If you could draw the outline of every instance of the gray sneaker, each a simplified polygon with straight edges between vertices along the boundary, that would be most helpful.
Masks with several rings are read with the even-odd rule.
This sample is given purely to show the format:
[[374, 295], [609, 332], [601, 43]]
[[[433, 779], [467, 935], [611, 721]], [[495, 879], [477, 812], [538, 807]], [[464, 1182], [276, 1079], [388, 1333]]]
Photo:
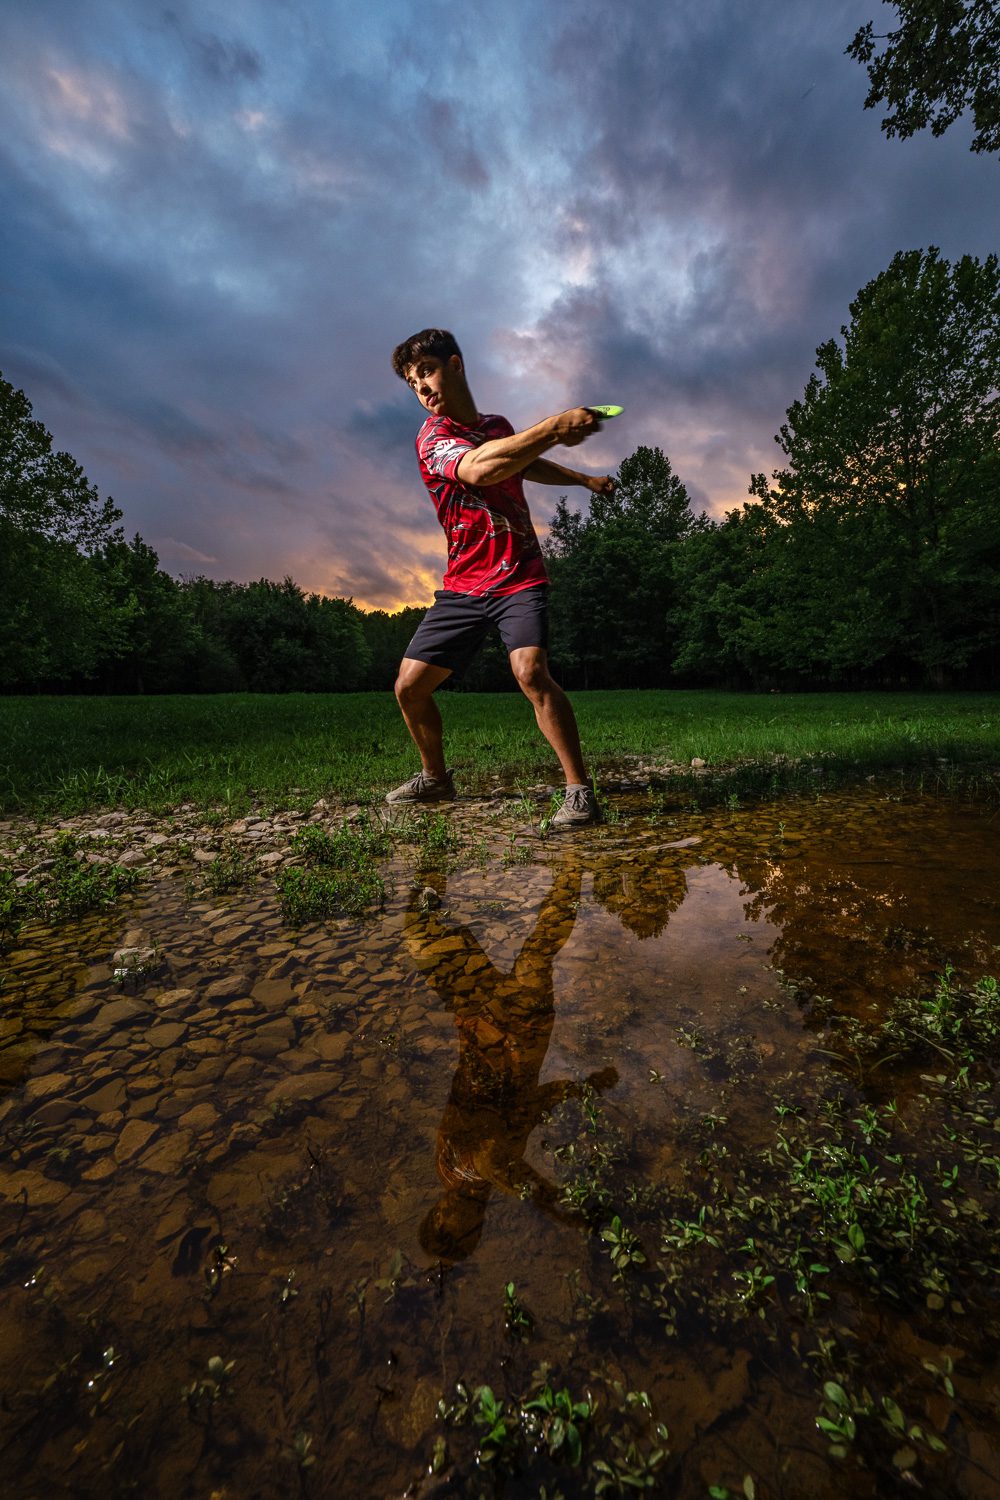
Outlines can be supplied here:
[[455, 794], [452, 769], [447, 769], [444, 780], [432, 777], [422, 770], [409, 780], [386, 795], [385, 801], [389, 803], [412, 802], [437, 802], [454, 800]]
[[583, 786], [575, 785], [567, 788], [564, 802], [553, 816], [549, 824], [549, 828], [561, 828], [597, 824], [604, 820], [593, 786]]

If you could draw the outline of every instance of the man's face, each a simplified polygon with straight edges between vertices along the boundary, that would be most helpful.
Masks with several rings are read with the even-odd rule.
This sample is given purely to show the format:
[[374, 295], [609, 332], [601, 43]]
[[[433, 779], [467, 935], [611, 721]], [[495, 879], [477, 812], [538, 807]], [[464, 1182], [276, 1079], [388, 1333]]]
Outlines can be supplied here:
[[426, 411], [441, 415], [455, 415], [455, 398], [464, 387], [464, 377], [461, 360], [458, 355], [452, 355], [445, 361], [430, 355], [423, 355], [406, 371], [406, 381]]

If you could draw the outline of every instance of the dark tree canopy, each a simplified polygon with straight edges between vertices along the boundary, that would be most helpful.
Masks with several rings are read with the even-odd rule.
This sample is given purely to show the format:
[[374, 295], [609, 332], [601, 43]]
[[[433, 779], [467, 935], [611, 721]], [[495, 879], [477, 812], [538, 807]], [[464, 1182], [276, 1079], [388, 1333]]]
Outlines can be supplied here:
[[952, 266], [934, 250], [903, 252], [850, 303], [851, 323], [842, 329], [843, 345], [831, 339], [816, 352], [820, 375], [810, 377], [803, 399], [792, 404], [777, 439], [788, 461], [772, 489], [763, 475], [755, 476], [752, 491], [780, 523], [778, 554], [793, 562], [783, 597], [788, 626], [797, 618], [797, 646], [781, 633], [803, 663], [835, 672], [850, 662], [862, 665], [893, 655], [917, 663], [927, 679], [940, 683], [996, 637], [1000, 612], [1000, 270], [996, 255], [982, 262], [966, 255]]
[[[1000, 3], [996, 0], [893, 0], [901, 25], [886, 34], [876, 34], [873, 21], [858, 30], [846, 52], [867, 67], [870, 85], [865, 108], [889, 105], [881, 126], [888, 136], [909, 137], [928, 126], [938, 137], [964, 112], [971, 111], [976, 133], [970, 147], [975, 153], [1000, 151]], [[877, 43], [887, 44], [878, 52]]]

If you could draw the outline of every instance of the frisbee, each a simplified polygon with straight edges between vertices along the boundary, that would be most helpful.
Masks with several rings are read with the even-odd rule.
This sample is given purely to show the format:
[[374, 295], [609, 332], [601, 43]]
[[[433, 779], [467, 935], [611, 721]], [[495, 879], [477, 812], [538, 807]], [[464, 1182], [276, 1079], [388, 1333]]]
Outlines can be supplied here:
[[603, 405], [593, 406], [587, 406], [587, 410], [602, 420], [617, 417], [623, 413], [624, 408], [617, 405]]

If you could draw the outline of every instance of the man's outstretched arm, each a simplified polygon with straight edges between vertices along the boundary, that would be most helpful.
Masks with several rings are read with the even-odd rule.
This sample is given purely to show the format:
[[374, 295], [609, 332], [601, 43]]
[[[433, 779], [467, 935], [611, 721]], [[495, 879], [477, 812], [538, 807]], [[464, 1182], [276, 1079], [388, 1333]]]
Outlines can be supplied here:
[[587, 475], [570, 469], [540, 457], [522, 471], [522, 479], [542, 484], [568, 486], [583, 486], [595, 493], [612, 493], [615, 485], [614, 477], [606, 475]]
[[561, 444], [573, 446], [600, 429], [600, 420], [587, 408], [580, 407], [552, 416], [523, 431], [504, 438], [491, 439], [468, 451], [462, 458], [457, 469], [457, 477], [462, 483], [478, 487], [496, 484], [516, 474], [521, 474], [549, 448]]

